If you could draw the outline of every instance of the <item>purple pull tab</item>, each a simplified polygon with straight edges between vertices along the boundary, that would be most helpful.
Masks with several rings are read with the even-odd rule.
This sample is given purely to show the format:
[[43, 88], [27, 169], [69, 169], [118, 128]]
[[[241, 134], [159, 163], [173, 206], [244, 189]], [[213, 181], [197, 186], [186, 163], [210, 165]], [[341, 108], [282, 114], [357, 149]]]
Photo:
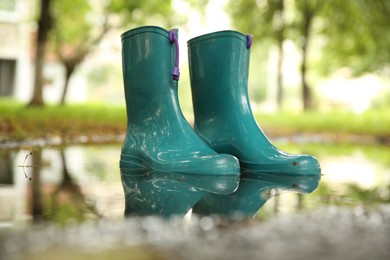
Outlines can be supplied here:
[[252, 44], [253, 35], [248, 34], [246, 35], [247, 39], [247, 45], [246, 46], [248, 50], [251, 46]]
[[175, 49], [176, 53], [175, 58], [175, 63], [174, 67], [172, 71], [172, 79], [178, 81], [180, 76], [179, 67], [179, 49], [178, 40], [174, 31], [169, 31], [169, 35], [170, 43], [174, 43], [175, 45]]

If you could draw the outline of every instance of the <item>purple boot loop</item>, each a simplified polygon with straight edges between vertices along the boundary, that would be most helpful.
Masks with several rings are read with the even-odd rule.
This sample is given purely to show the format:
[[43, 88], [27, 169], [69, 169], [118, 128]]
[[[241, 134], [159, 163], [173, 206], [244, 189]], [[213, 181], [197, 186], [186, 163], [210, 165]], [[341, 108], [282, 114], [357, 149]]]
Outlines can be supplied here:
[[178, 81], [180, 76], [179, 67], [179, 46], [177, 37], [174, 31], [169, 31], [169, 35], [170, 43], [174, 43], [175, 45], [176, 56], [175, 57], [175, 64], [172, 73], [172, 79]]
[[249, 34], [245, 35], [247, 36], [247, 46], [246, 46], [248, 50], [251, 46], [252, 44], [253, 35]]

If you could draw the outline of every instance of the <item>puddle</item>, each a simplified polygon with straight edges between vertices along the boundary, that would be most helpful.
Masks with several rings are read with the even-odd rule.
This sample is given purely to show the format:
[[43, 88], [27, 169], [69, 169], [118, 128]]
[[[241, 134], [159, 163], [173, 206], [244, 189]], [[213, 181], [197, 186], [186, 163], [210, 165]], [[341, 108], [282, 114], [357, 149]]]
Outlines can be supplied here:
[[[124, 220], [125, 199], [119, 169], [120, 145], [75, 145], [63, 147], [48, 147], [29, 149], [17, 149], [0, 150], [0, 259], [22, 259], [84, 259], [88, 258], [99, 259], [124, 259], [131, 254], [136, 259], [256, 259], [265, 255], [270, 259], [284, 259], [287, 254], [290, 259], [388, 259], [390, 238], [390, 148], [385, 146], [300, 144], [296, 145], [282, 142], [275, 145], [284, 150], [293, 153], [307, 153], [316, 156], [321, 163], [323, 175], [317, 189], [310, 194], [302, 194], [289, 190], [271, 189], [264, 195], [262, 186], [256, 186], [260, 197], [252, 196], [250, 202], [254, 212], [261, 206], [253, 221], [248, 222], [238, 218], [229, 222], [221, 218], [196, 215], [170, 220], [153, 217], [132, 217]], [[312, 190], [316, 185], [302, 181], [299, 185], [283, 179], [280, 183], [288, 183], [289, 187]], [[166, 185], [165, 177], [160, 175], [158, 181], [146, 175], [142, 188], [151, 184]], [[245, 202], [232, 195], [232, 199], [238, 206]], [[252, 180], [245, 180], [246, 188], [257, 184]], [[275, 180], [261, 179], [275, 184]], [[176, 179], [183, 184], [183, 180], [180, 176]], [[243, 188], [239, 193], [248, 194]]]
[[[30, 223], [35, 220], [40, 221], [54, 222], [63, 224], [69, 221], [82, 222], [88, 220], [103, 219], [123, 219], [125, 203], [119, 168], [120, 145], [113, 145], [75, 145], [63, 147], [47, 147], [22, 150], [0, 150], [0, 209], [2, 213], [0, 217], [0, 226], [9, 226]], [[321, 207], [330, 205], [351, 207], [360, 206], [370, 206], [390, 203], [390, 148], [383, 146], [361, 146], [349, 145], [345, 146], [331, 145], [301, 145], [297, 146], [286, 143], [276, 144], [283, 149], [295, 153], [305, 153], [312, 154], [318, 158], [321, 164], [323, 174], [318, 188], [310, 194], [301, 194], [294, 192], [272, 190], [271, 196], [256, 215], [257, 219], [267, 219], [276, 214], [288, 214], [301, 211], [311, 211]]]

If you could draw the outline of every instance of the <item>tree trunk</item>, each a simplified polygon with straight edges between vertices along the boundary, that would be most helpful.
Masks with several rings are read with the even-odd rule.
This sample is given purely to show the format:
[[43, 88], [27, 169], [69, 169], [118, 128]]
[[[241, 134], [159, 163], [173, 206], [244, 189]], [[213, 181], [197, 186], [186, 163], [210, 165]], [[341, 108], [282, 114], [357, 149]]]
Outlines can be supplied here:
[[307, 81], [307, 58], [308, 50], [310, 35], [311, 26], [313, 18], [313, 13], [309, 8], [306, 3], [305, 9], [303, 12], [304, 19], [303, 24], [303, 33], [302, 37], [303, 39], [302, 46], [301, 77], [302, 91], [303, 107], [304, 111], [306, 111], [312, 109], [313, 107], [312, 99], [311, 90]]
[[68, 89], [70, 77], [71, 77], [75, 69], [76, 65], [74, 64], [65, 64], [65, 80], [62, 95], [60, 101], [60, 105], [64, 105], [65, 104], [65, 100]]
[[279, 17], [280, 21], [279, 27], [277, 31], [277, 39], [278, 51], [277, 72], [277, 105], [279, 110], [282, 107], [284, 91], [283, 90], [283, 73], [282, 68], [284, 56], [283, 47], [283, 43], [285, 39], [285, 35], [284, 32], [285, 28], [284, 14], [285, 10], [284, 5], [284, 0], [280, 0], [278, 3], [279, 5], [278, 9], [280, 13]]
[[282, 74], [283, 74], [282, 70], [283, 58], [284, 54], [283, 53], [283, 42], [280, 42], [278, 46], [278, 53], [277, 72], [277, 105], [279, 110], [282, 106], [283, 100], [283, 81], [282, 83], [283, 78]]
[[29, 102], [29, 106], [44, 106], [43, 95], [43, 91], [44, 81], [43, 74], [44, 60], [46, 48], [47, 38], [48, 40], [48, 34], [52, 26], [52, 20], [50, 6], [51, 0], [41, 0], [41, 6], [40, 10], [41, 12], [40, 17], [38, 23], [38, 28], [36, 45], [35, 66], [35, 74], [33, 94], [31, 101]]
[[[301, 74], [302, 93], [303, 103], [303, 107], [304, 111], [310, 110], [312, 107], [312, 98], [310, 88], [307, 82], [306, 74], [307, 70], [307, 44], [303, 44], [305, 45], [302, 48], [302, 55]], [[307, 38], [303, 41], [307, 42]]]

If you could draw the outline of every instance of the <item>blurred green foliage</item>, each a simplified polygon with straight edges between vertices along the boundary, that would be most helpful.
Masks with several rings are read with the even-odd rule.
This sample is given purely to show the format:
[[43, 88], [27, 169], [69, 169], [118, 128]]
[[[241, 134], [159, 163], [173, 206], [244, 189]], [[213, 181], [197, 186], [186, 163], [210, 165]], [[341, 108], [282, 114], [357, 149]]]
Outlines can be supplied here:
[[365, 72], [374, 72], [378, 70], [382, 70], [384, 66], [389, 66], [390, 62], [390, 18], [390, 1], [386, 0], [370, 0], [342, 1], [332, 0], [327, 3], [319, 18], [322, 24], [322, 28], [319, 32], [325, 39], [325, 43], [322, 50], [323, 55], [326, 60], [326, 65], [323, 66], [323, 71], [327, 73], [331, 72], [333, 68], [344, 67], [350, 67], [356, 76]]
[[[293, 41], [301, 54], [300, 69], [303, 89], [310, 89], [309, 85], [315, 85], [319, 77], [328, 77], [342, 68], [348, 68], [352, 77], [361, 75], [365, 73], [375, 73], [382, 77], [389, 78], [387, 71], [390, 65], [390, 10], [390, 1], [384, 0], [361, 0], [351, 1], [329, 0], [325, 1], [319, 0], [230, 0], [227, 10], [233, 19], [233, 25], [239, 30], [245, 33], [252, 33], [255, 37], [254, 45], [260, 45], [265, 53], [269, 53], [270, 48], [279, 48], [285, 41]], [[311, 99], [310, 90], [308, 94], [303, 94], [302, 99], [305, 104], [307, 98]], [[268, 62], [264, 60], [258, 60], [258, 63]], [[263, 72], [264, 77], [269, 77], [267, 73]]]
[[[313, 19], [312, 31], [310, 37], [321, 38], [320, 44], [311, 47], [322, 54], [322, 72], [326, 75], [341, 67], [349, 67], [357, 74], [377, 71], [390, 64], [390, 18], [390, 1], [384, 0], [363, 0], [349, 1], [329, 0], [325, 1], [311, 0], [231, 0], [228, 9], [234, 21], [234, 25], [240, 30], [257, 35], [264, 41], [266, 40], [275, 43], [279, 36], [281, 23], [284, 27], [285, 38], [294, 40], [299, 46], [304, 39], [303, 31], [306, 19]], [[281, 9], [280, 5], [284, 5], [284, 9]], [[259, 44], [256, 40], [253, 44]]]
[[122, 28], [128, 26], [136, 26], [151, 22], [157, 23], [161, 26], [170, 26], [176, 21], [176, 17], [173, 13], [172, 5], [170, 0], [157, 2], [150, 0], [135, 1], [115, 0], [110, 1], [100, 0], [88, 1], [90, 0], [76, 0], [72, 1], [62, 0], [53, 1], [52, 14], [54, 27], [50, 32], [51, 45], [54, 50], [56, 55], [65, 68], [65, 81], [61, 98], [59, 103], [64, 104], [67, 92], [69, 80], [78, 66], [92, 51], [95, 46], [100, 42], [110, 29], [115, 28]]

